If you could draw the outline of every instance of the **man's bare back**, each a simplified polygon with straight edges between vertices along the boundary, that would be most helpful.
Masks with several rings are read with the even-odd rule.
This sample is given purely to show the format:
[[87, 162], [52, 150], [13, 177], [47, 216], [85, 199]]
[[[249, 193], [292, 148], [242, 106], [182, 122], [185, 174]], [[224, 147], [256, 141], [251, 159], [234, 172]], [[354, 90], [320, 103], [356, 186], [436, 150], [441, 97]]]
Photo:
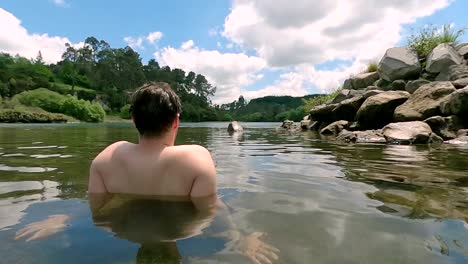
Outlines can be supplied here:
[[156, 141], [152, 142], [144, 141], [136, 144], [120, 141], [109, 146], [96, 157], [91, 165], [89, 191], [95, 193], [103, 192], [169, 196], [208, 196], [216, 193], [216, 173], [211, 156], [208, 150], [203, 147], [195, 145], [167, 146]]
[[133, 121], [140, 135], [138, 145], [123, 141], [117, 142], [107, 147], [93, 160], [90, 170], [90, 176], [88, 189], [89, 193], [115, 193], [170, 196], [181, 196], [202, 197], [216, 194], [216, 173], [212, 158], [208, 150], [201, 146], [195, 145], [188, 145], [174, 146], [179, 124], [179, 114], [181, 110], [180, 100], [167, 83], [151, 83], [138, 89], [133, 96], [131, 108]]

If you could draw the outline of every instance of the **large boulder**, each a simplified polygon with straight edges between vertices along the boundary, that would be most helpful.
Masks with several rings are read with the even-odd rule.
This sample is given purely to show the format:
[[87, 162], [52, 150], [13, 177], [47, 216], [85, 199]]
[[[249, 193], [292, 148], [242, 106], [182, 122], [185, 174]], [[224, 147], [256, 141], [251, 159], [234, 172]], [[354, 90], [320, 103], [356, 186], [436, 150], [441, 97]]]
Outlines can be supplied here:
[[440, 108], [443, 102], [446, 101], [447, 97], [457, 89], [449, 82], [433, 82], [422, 86], [414, 92], [406, 102], [395, 109], [394, 120], [398, 122], [406, 121], [423, 120], [432, 116], [439, 115], [441, 114]]
[[332, 110], [339, 104], [323, 104], [318, 106], [317, 106], [310, 110], [309, 117], [310, 115], [311, 120], [320, 121], [335, 121], [332, 115]]
[[304, 119], [300, 121], [300, 123], [301, 129], [305, 130], [309, 129], [311, 122], [311, 121], [307, 119]]
[[419, 121], [415, 121], [411, 122], [405, 122], [393, 123], [389, 124], [383, 128], [383, 134], [386, 139], [387, 143], [396, 144], [421, 144], [442, 142], [444, 140], [434, 133], [433, 133], [429, 125], [423, 122]]
[[460, 56], [466, 58], [464, 59], [468, 59], [468, 43], [466, 43], [459, 45], [457, 48], [457, 50]]
[[380, 128], [389, 123], [393, 120], [393, 114], [396, 107], [404, 103], [410, 96], [409, 92], [401, 91], [386, 91], [370, 97], [366, 99], [359, 109], [356, 116], [358, 122], [361, 128]]
[[231, 133], [243, 131], [243, 127], [241, 125], [238, 121], [233, 121], [230, 123], [229, 124], [227, 129], [229, 133]]
[[391, 90], [396, 91], [405, 91], [406, 86], [406, 82], [403, 80], [396, 80], [394, 81], [393, 81], [391, 86]]
[[355, 90], [341, 89], [338, 93], [336, 97], [331, 101], [332, 104], [339, 103], [347, 99], [349, 99], [353, 97], [359, 95], [361, 95], [365, 92], [362, 90]]
[[333, 121], [341, 120], [354, 121], [355, 119], [356, 114], [358, 110], [364, 101], [366, 99], [361, 95], [360, 95], [353, 97], [354, 98], [347, 99], [338, 104], [332, 111]]
[[323, 135], [337, 135], [343, 130], [349, 127], [350, 122], [343, 120], [338, 121], [334, 122], [320, 130], [320, 133]]
[[417, 80], [409, 81], [406, 86], [405, 89], [405, 90], [411, 94], [415, 92], [417, 89], [423, 85], [430, 83], [428, 80], [423, 79], [419, 79]]
[[348, 143], [386, 143], [386, 140], [383, 135], [381, 130], [376, 130], [356, 131], [352, 131], [344, 130], [337, 136], [336, 140]]
[[371, 85], [379, 79], [379, 75], [378, 72], [373, 72], [369, 73], [362, 73], [352, 77], [345, 81], [344, 88], [347, 89], [362, 89], [366, 88]]
[[437, 75], [436, 81], [453, 81], [464, 78], [468, 78], [468, 66], [466, 65], [452, 65], [448, 67], [443, 69], [438, 76]]
[[445, 115], [457, 115], [465, 119], [465, 121], [467, 120], [468, 112], [468, 87], [461, 89], [459, 89], [454, 92], [448, 97], [446, 101], [441, 104], [441, 112]]
[[443, 142], [445, 143], [457, 145], [467, 145], [468, 143], [468, 136], [463, 136], [461, 137], [460, 137], [450, 140]]
[[432, 131], [441, 137], [446, 140], [448, 139], [452, 139], [457, 137], [457, 132], [461, 130], [464, 126], [463, 122], [462, 121], [459, 117], [455, 116], [445, 117], [439, 116], [435, 116], [429, 118], [424, 121], [426, 123], [431, 127]]
[[421, 65], [419, 61], [417, 53], [413, 50], [405, 47], [397, 47], [388, 49], [379, 64], [378, 71], [380, 77], [385, 80], [391, 82], [395, 80], [413, 78], [419, 76], [421, 69]]
[[447, 43], [442, 43], [432, 50], [432, 51], [428, 56], [426, 64], [426, 71], [432, 73], [440, 73], [444, 69], [452, 65], [458, 65], [464, 63], [462, 58], [453, 47], [453, 46]]

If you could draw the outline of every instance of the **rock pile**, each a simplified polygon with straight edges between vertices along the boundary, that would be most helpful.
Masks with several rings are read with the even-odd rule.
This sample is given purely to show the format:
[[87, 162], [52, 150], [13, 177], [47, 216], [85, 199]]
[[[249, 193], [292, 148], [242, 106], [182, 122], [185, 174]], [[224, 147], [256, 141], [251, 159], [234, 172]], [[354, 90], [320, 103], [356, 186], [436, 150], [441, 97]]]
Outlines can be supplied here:
[[338, 140], [349, 142], [371, 142], [399, 144], [415, 144], [441, 142], [446, 139], [448, 143], [468, 143], [466, 132], [468, 127], [468, 53], [468, 43], [456, 46], [449, 44], [440, 44], [425, 58], [419, 58], [416, 51], [403, 47], [392, 48], [387, 51], [379, 64], [377, 72], [360, 74], [350, 78], [344, 82], [343, 88], [335, 99], [328, 103], [311, 109], [308, 118], [309, 122], [302, 122], [302, 128], [315, 130], [325, 135], [335, 135]]

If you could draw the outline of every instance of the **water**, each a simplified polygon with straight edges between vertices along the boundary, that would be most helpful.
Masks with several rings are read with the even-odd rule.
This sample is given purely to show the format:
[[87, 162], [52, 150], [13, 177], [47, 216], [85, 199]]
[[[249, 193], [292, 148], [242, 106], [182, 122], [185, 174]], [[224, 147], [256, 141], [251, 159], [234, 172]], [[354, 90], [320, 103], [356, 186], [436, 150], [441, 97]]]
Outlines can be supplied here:
[[[204, 145], [211, 151], [216, 164], [219, 180], [219, 195], [228, 208], [212, 215], [197, 213], [192, 204], [181, 202], [160, 202], [159, 206], [145, 200], [138, 204], [119, 202], [111, 206], [106, 217], [91, 213], [86, 193], [89, 164], [93, 157], [108, 144], [120, 140], [137, 141], [137, 136], [130, 124], [3, 125], [0, 130], [0, 263], [179, 263], [253, 263], [230, 243], [229, 230], [246, 234], [263, 231], [267, 235], [259, 239], [264, 243], [279, 250], [277, 263], [468, 263], [468, 148], [447, 145], [421, 146], [351, 145], [331, 143], [320, 139], [314, 133], [293, 133], [277, 131], [273, 123], [246, 124], [247, 128], [243, 134], [229, 135], [226, 131], [227, 123], [203, 123], [199, 124], [185, 124], [179, 131], [178, 144], [191, 143]], [[15, 240], [15, 233], [33, 223], [47, 219], [51, 215], [65, 215], [67, 226], [52, 230], [51, 235], [42, 239], [27, 241], [28, 236]]]

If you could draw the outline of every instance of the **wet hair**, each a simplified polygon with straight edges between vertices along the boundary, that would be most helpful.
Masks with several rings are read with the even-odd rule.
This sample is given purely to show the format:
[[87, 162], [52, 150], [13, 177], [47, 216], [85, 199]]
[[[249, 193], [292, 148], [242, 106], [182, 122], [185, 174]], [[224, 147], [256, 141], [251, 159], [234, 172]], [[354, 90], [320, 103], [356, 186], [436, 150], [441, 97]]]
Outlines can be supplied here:
[[131, 103], [130, 112], [133, 118], [135, 125], [141, 136], [155, 137], [160, 136], [167, 132], [170, 128], [177, 116], [181, 111], [181, 105], [180, 100], [176, 93], [171, 88], [169, 84], [162, 82], [152, 82], [144, 85], [136, 90], [132, 96]]

